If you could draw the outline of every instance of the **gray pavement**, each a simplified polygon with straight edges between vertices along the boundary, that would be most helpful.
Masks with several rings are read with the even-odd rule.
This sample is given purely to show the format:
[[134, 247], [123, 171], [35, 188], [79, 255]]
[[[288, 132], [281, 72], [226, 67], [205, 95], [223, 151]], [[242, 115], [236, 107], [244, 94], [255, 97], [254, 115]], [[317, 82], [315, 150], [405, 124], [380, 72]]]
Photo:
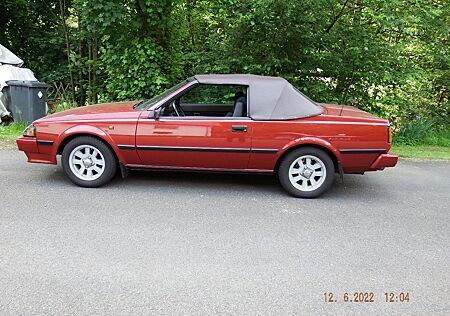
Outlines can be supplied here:
[[[160, 173], [133, 173], [125, 180], [117, 178], [108, 186], [97, 189], [79, 188], [70, 183], [59, 166], [27, 164], [23, 153], [3, 149], [0, 157], [0, 315], [293, 315], [450, 315], [450, 162], [400, 160], [398, 167], [380, 172], [346, 176], [343, 183], [337, 179], [332, 190], [317, 200], [302, 200], [287, 196], [272, 178], [264, 176]], [[374, 292], [375, 303], [343, 302], [343, 294], [347, 291], [352, 299], [355, 291]], [[385, 303], [384, 292], [409, 292], [410, 302]], [[323, 292], [333, 292], [336, 303], [325, 303]]]

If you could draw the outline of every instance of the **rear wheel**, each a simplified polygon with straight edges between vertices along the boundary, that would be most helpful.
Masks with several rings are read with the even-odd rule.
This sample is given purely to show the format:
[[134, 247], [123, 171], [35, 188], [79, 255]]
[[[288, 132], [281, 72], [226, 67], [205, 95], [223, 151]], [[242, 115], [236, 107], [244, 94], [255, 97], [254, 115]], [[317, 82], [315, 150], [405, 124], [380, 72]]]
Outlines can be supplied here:
[[314, 198], [322, 194], [329, 189], [333, 182], [335, 170], [333, 162], [327, 153], [319, 149], [311, 147], [304, 147], [295, 150], [290, 153], [284, 158], [279, 167], [278, 172], [279, 181], [285, 190], [290, 194], [296, 197], [307, 198]]
[[110, 181], [114, 176], [117, 168], [117, 162], [113, 152], [104, 142], [94, 137], [84, 136], [80, 136], [70, 141], [64, 148], [62, 155], [62, 161], [63, 169], [71, 181], [79, 186], [88, 187], [98, 187], [103, 185]]

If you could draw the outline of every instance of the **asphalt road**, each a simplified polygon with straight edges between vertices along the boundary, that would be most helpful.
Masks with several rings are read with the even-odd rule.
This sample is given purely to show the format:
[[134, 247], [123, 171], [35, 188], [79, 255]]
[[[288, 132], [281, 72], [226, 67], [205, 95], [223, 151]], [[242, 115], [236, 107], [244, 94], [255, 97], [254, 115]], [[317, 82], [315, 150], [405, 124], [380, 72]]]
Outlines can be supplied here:
[[[118, 178], [109, 186], [97, 189], [85, 189], [74, 186], [65, 177], [60, 166], [27, 164], [23, 153], [0, 149], [0, 314], [5, 315], [260, 315], [450, 315], [450, 162], [401, 160], [397, 168], [363, 175], [346, 176], [343, 183], [338, 179], [330, 192], [317, 200], [302, 200], [287, 196], [271, 177], [254, 176], [159, 173], [133, 173], [125, 180]], [[374, 292], [374, 303], [343, 302], [343, 296], [346, 291], [353, 297], [355, 291]], [[384, 292], [409, 292], [410, 302], [385, 303]], [[337, 302], [324, 303], [324, 292], [333, 292]]]

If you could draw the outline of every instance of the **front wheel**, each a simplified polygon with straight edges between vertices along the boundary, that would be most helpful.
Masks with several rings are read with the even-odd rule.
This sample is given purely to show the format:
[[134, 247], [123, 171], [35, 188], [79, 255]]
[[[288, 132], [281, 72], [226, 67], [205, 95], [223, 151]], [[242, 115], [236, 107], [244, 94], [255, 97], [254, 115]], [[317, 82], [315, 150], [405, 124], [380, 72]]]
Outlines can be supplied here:
[[115, 174], [117, 167], [117, 162], [113, 152], [105, 143], [95, 137], [81, 136], [70, 141], [64, 148], [62, 155], [62, 163], [63, 169], [71, 181], [79, 186], [88, 187], [98, 187], [103, 185], [110, 181]]
[[281, 162], [278, 171], [279, 180], [284, 189], [290, 194], [296, 197], [307, 198], [314, 198], [322, 194], [329, 189], [333, 182], [335, 170], [333, 162], [327, 153], [319, 149], [311, 147], [304, 147], [295, 150], [288, 154]]

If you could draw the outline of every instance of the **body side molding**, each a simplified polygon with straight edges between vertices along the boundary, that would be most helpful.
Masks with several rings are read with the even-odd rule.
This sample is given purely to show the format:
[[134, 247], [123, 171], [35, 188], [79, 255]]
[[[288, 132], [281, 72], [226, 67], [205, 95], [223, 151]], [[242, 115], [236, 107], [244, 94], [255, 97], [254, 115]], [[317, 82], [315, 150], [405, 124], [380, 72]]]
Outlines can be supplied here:
[[338, 151], [342, 154], [382, 154], [386, 153], [386, 150], [384, 149], [342, 149]]
[[260, 149], [256, 148], [252, 149], [248, 148], [234, 148], [212, 147], [197, 147], [163, 146], [143, 146], [125, 145], [121, 144], [117, 147], [122, 150], [135, 150], [133, 149], [142, 150], [167, 151], [187, 151], [210, 152], [221, 152], [244, 153], [261, 153], [274, 154], [279, 151], [276, 149], [264, 149], [266, 148]]

